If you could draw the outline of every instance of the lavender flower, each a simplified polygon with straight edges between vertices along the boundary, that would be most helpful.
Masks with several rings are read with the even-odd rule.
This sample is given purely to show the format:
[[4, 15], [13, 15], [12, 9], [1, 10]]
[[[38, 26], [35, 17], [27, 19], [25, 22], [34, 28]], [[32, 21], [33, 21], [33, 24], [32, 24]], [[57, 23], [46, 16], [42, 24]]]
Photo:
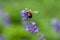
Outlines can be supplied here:
[[24, 21], [29, 20], [27, 19], [29, 18], [25, 17], [21, 19]]
[[22, 22], [25, 27], [28, 23], [27, 22], [28, 18], [28, 14], [26, 12], [27, 8], [21, 11], [22, 21]]
[[54, 17], [51, 21], [51, 22], [53, 26], [58, 25], [59, 21], [55, 18]]
[[26, 25], [26, 31], [30, 31], [31, 29], [32, 28], [28, 25]]
[[4, 25], [6, 26], [10, 25], [9, 15], [5, 13], [6, 14], [2, 17]]
[[2, 10], [0, 10], [0, 13], [4, 26], [6, 26], [10, 25], [9, 16], [9, 15]]
[[0, 40], [6, 40], [5, 36], [0, 34]]
[[51, 22], [52, 26], [53, 26], [54, 30], [56, 30], [57, 33], [60, 33], [60, 25], [59, 21], [55, 18], [53, 18]]
[[27, 12], [27, 8], [25, 8], [25, 9], [21, 11], [21, 16], [26, 17], [27, 15], [26, 10]]
[[30, 26], [35, 26], [36, 23], [34, 22], [30, 22]]
[[31, 25], [30, 24], [26, 26], [26, 31], [30, 31], [32, 33], [37, 33], [38, 32], [38, 28], [35, 26], [35, 22], [31, 22], [30, 21]]
[[34, 27], [33, 30], [34, 33], [38, 32], [38, 28], [36, 27]]
[[40, 40], [45, 40], [44, 35], [43, 34], [39, 34], [39, 36]]
[[22, 16], [25, 17], [27, 16], [27, 14], [25, 10], [24, 9], [21, 13]]
[[32, 30], [33, 34], [34, 33], [38, 32], [38, 28], [35, 26]]
[[10, 24], [9, 20], [4, 20], [3, 22], [5, 26], [11, 25]]
[[23, 16], [22, 20], [28, 20], [28, 13], [27, 15], [26, 10], [22, 10], [21, 13], [22, 18]]

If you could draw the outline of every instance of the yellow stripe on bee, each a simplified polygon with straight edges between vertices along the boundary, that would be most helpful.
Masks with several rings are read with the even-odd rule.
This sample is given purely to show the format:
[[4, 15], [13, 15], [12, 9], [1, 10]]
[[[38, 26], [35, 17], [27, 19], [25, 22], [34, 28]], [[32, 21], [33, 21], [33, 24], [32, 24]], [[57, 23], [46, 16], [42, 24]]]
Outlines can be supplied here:
[[33, 10], [29, 9], [27, 10], [28, 14], [32, 13], [32, 11]]

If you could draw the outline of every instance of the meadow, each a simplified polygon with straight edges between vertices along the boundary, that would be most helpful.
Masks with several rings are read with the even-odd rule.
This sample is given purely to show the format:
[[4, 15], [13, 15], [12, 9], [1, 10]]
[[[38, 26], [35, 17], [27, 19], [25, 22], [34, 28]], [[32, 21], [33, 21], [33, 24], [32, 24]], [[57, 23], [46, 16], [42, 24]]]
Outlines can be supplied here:
[[[2, 33], [6, 35], [7, 39], [8, 40], [23, 40], [24, 38], [28, 40], [39, 40], [38, 34], [41, 33], [43, 33], [45, 36], [46, 40], [60, 40], [60, 35], [58, 35], [55, 31], [55, 29], [54, 31], [51, 25], [51, 19], [55, 17], [56, 18], [59, 20], [60, 20], [60, 0], [1, 0], [0, 2], [2, 2], [3, 8], [5, 11], [6, 12], [10, 15], [10, 17], [11, 25], [5, 28], [6, 27], [2, 25], [4, 24], [1, 24], [3, 27], [1, 31], [2, 31]], [[22, 24], [22, 17], [20, 13], [21, 11], [22, 10], [26, 8], [30, 8], [35, 11], [35, 10], [39, 12], [37, 14], [33, 13], [32, 12], [33, 16], [32, 18], [28, 20], [29, 22], [32, 21], [36, 22], [37, 27], [39, 28], [39, 32], [36, 34], [30, 34], [30, 33], [25, 31], [25, 28]], [[1, 32], [0, 31], [0, 33], [1, 33]]]

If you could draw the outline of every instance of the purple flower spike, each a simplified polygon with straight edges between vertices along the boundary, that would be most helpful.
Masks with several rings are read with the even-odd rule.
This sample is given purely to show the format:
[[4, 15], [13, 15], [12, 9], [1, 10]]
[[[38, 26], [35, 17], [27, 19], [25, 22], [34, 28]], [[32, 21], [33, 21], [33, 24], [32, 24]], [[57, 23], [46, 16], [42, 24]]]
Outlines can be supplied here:
[[28, 20], [28, 19], [29, 18], [26, 17], [22, 18], [23, 21]]
[[38, 32], [38, 28], [36, 26], [31, 30], [33, 30], [33, 34], [34, 33]]
[[22, 13], [23, 18], [24, 17], [28, 17], [27, 13]]
[[44, 35], [43, 34], [39, 34], [39, 36], [40, 40], [45, 40]]
[[4, 26], [6, 26], [10, 25], [9, 15], [5, 12], [2, 10], [0, 10], [0, 13]]
[[21, 10], [21, 14], [23, 18], [22, 20], [28, 20], [28, 15], [24, 9], [22, 12]]
[[26, 31], [30, 31], [31, 29], [31, 28], [28, 24], [26, 27]]
[[52, 18], [51, 24], [52, 22], [53, 29], [56, 30], [57, 33], [60, 33], [60, 25], [59, 21], [55, 18], [53, 20]]
[[3, 22], [5, 26], [11, 25], [10, 24], [9, 20], [4, 20]]
[[0, 40], [6, 40], [5, 36], [0, 34]]
[[24, 10], [21, 11], [21, 16], [26, 17], [27, 15], [26, 11]]
[[58, 20], [55, 18], [54, 17], [51, 21], [51, 23], [54, 29], [58, 29], [56, 28], [58, 25]]
[[30, 22], [30, 26], [35, 26], [35, 22]]
[[35, 26], [35, 22], [30, 22], [30, 23], [27, 27], [26, 25], [27, 30], [28, 30], [32, 33], [37, 33], [38, 32], [38, 28]]
[[21, 16], [24, 16], [25, 10], [22, 10], [21, 12]]
[[57, 25], [59, 23], [57, 19], [55, 18], [54, 17], [51, 21], [52, 25]]
[[11, 25], [10, 24], [9, 16], [7, 15], [5, 15], [1, 18], [3, 18], [3, 22], [5, 26]]

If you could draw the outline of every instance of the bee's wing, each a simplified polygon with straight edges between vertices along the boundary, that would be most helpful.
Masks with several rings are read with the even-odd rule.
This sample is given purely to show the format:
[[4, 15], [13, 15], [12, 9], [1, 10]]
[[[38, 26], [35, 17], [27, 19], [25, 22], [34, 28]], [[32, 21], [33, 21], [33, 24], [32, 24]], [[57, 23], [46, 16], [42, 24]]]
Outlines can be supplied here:
[[32, 11], [32, 13], [35, 13], [36, 14], [40, 12], [36, 11]]

